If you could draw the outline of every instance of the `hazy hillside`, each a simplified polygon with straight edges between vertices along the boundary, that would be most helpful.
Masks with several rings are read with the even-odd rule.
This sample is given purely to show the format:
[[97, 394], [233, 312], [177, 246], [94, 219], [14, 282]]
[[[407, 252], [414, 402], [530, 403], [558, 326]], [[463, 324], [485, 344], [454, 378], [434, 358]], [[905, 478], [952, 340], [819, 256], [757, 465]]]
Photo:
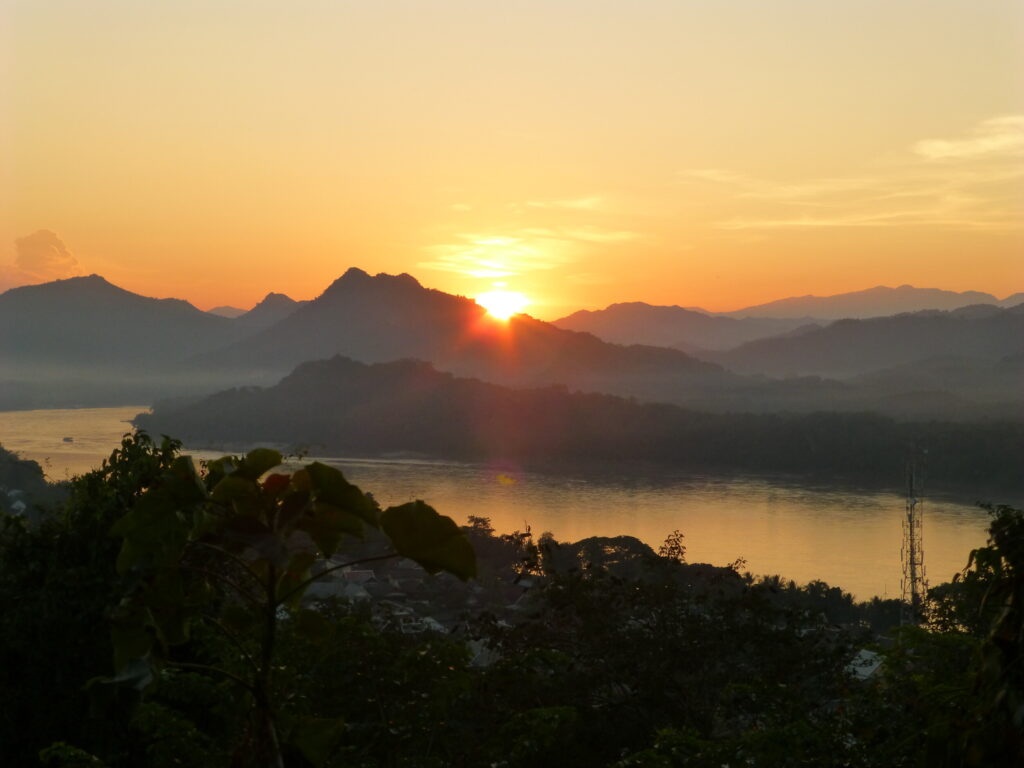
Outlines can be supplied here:
[[754, 341], [725, 352], [706, 354], [707, 358], [740, 373], [756, 373], [770, 376], [813, 375], [845, 377], [860, 375], [874, 370], [906, 365], [932, 357], [954, 357], [992, 362], [1024, 351], [1024, 306], [1006, 309], [990, 306], [964, 308], [952, 311], [926, 311], [873, 319], [836, 321], [826, 326], [791, 335]]
[[211, 314], [232, 319], [239, 317], [247, 312], [246, 310], [228, 305], [221, 305], [206, 311]]
[[426, 359], [442, 370], [513, 384], [538, 384], [557, 383], [597, 389], [639, 386], [655, 381], [662, 390], [681, 382], [717, 383], [734, 378], [714, 365], [697, 360], [679, 351], [662, 348], [608, 344], [591, 335], [564, 330], [521, 314], [506, 323], [493, 320], [473, 300], [425, 288], [409, 275], [369, 275], [353, 267], [331, 285], [321, 296], [258, 334], [198, 359], [198, 366], [245, 372], [286, 372], [303, 361], [341, 354], [366, 362], [381, 362], [404, 358]]
[[[931, 309], [950, 310], [974, 304], [1002, 305], [1001, 301], [991, 294], [974, 291], [959, 292], [902, 285], [896, 288], [880, 286], [864, 290], [821, 297], [811, 295], [787, 298], [745, 308], [722, 314], [737, 318], [750, 317], [771, 318], [812, 317], [830, 319], [878, 317]], [[1005, 306], [1012, 306], [1024, 300], [1007, 297]]]
[[193, 447], [243, 446], [252, 443], [276, 443], [334, 455], [365, 456], [401, 452], [478, 461], [508, 460], [543, 467], [562, 462], [670, 462], [675, 469], [714, 467], [770, 471], [819, 472], [874, 476], [897, 482], [906, 445], [913, 438], [929, 449], [930, 482], [1020, 482], [1019, 466], [1024, 463], [1024, 424], [1006, 424], [986, 426], [902, 423], [866, 414], [756, 415], [706, 414], [662, 404], [641, 404], [614, 396], [570, 393], [564, 388], [514, 389], [444, 374], [425, 363], [410, 361], [368, 365], [339, 357], [301, 365], [274, 387], [227, 390], [189, 405], [158, 404], [152, 414], [140, 414], [135, 424], [153, 433], [174, 434]]
[[728, 349], [748, 341], [787, 332], [816, 321], [810, 318], [736, 318], [713, 315], [676, 306], [655, 306], [640, 302], [615, 303], [600, 311], [581, 310], [561, 319], [555, 320], [553, 324], [563, 329], [591, 333], [606, 341], [621, 344], [644, 344], [672, 347], [686, 351]]
[[231, 320], [204, 312], [183, 300], [147, 298], [112, 285], [97, 274], [12, 289], [0, 295], [0, 361], [9, 366], [24, 363], [98, 366], [108, 364], [173, 362], [203, 351], [214, 349], [238, 337], [241, 333]]
[[[181, 395], [194, 396], [233, 386], [270, 384], [302, 362], [341, 354], [369, 363], [411, 358], [429, 361], [440, 370], [511, 386], [565, 385], [571, 389], [614, 394], [720, 412], [871, 410], [905, 417], [938, 416], [961, 419], [1006, 416], [1019, 419], [1020, 377], [1011, 366], [993, 369], [998, 360], [1021, 352], [1023, 310], [981, 306], [864, 321], [840, 321], [825, 327], [803, 326], [723, 352], [700, 352], [710, 363], [667, 347], [616, 344], [521, 315], [505, 323], [494, 320], [472, 300], [425, 288], [409, 275], [370, 275], [352, 268], [313, 302], [302, 303], [273, 292], [248, 314], [233, 320], [206, 313], [181, 300], [148, 298], [125, 291], [95, 275], [16, 289], [0, 296], [0, 408], [37, 408], [134, 403]], [[717, 319], [678, 308], [617, 305], [605, 313], [591, 313], [590, 318], [627, 317], [638, 334], [650, 316], [664, 322], [660, 330], [686, 325], [723, 343], [728, 334], [749, 332], [758, 323], [784, 328], [794, 321]], [[899, 365], [942, 355], [964, 358], [960, 375], [927, 377]], [[845, 383], [822, 377], [853, 376], [890, 368], [876, 376]], [[764, 376], [813, 375], [781, 380]]]
[[247, 335], [258, 332], [270, 327], [291, 314], [300, 307], [308, 303], [296, 301], [284, 294], [272, 292], [266, 295], [261, 301], [250, 310], [238, 316], [235, 320], [236, 325], [245, 331]]
[[882, 398], [899, 397], [907, 393], [944, 392], [952, 396], [980, 403], [1003, 404], [1005, 417], [1024, 418], [1024, 352], [994, 360], [951, 356], [947, 355], [924, 359], [859, 375], [848, 380], [853, 385], [869, 389]]
[[0, 295], [0, 409], [100, 406], [144, 402], [176, 394], [207, 392], [240, 383], [236, 378], [205, 370], [180, 371], [181, 362], [197, 353], [212, 350], [246, 335], [247, 331], [238, 321], [204, 312], [183, 300], [149, 298], [118, 288], [96, 274], [12, 289]]

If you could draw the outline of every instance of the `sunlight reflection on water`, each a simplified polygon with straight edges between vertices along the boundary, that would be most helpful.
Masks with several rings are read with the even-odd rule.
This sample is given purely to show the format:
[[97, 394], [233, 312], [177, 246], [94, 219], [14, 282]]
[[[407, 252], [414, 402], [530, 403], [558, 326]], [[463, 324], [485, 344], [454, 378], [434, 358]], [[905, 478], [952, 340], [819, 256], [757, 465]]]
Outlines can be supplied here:
[[[499, 533], [530, 527], [535, 534], [550, 530], [559, 540], [575, 540], [593, 535], [632, 535], [655, 547], [674, 529], [684, 532], [688, 561], [722, 565], [743, 557], [752, 573], [781, 575], [802, 582], [820, 578], [865, 599], [875, 595], [899, 597], [902, 497], [899, 492], [812, 484], [789, 478], [690, 475], [661, 472], [630, 476], [545, 475], [502, 467], [409, 460], [327, 459], [386, 506], [421, 498], [462, 524], [468, 515], [488, 516]], [[117, 446], [130, 418], [146, 408], [140, 407], [46, 411], [0, 412], [0, 444], [44, 465], [50, 479], [60, 479], [92, 469]], [[925, 508], [925, 548], [928, 579], [934, 584], [946, 581], [965, 564], [970, 549], [984, 543], [988, 514], [962, 499], [928, 497]], [[193, 450], [197, 457], [220, 455]]]

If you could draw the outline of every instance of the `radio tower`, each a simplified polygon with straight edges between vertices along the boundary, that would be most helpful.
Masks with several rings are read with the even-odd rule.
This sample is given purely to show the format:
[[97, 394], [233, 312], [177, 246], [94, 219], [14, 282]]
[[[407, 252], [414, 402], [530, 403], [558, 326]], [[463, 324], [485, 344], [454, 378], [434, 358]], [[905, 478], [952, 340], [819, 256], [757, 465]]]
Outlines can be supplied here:
[[903, 540], [901, 549], [902, 579], [901, 624], [919, 624], [923, 618], [927, 586], [925, 578], [922, 529], [923, 525], [923, 468], [918, 465], [917, 452], [913, 448], [908, 457], [906, 468], [907, 491], [905, 513], [903, 520]]

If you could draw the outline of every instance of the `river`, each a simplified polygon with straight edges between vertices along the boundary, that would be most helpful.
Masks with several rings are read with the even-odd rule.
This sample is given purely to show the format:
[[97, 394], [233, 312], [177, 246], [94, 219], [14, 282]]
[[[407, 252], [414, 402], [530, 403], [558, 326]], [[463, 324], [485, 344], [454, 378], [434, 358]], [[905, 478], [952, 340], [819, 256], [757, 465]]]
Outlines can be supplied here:
[[[421, 498], [462, 524], [469, 515], [489, 517], [498, 533], [529, 528], [536, 534], [550, 530], [558, 540], [575, 540], [589, 536], [632, 535], [655, 547], [676, 528], [684, 534], [688, 561], [723, 565], [743, 557], [747, 569], [756, 574], [779, 574], [802, 583], [819, 578], [853, 593], [859, 599], [900, 596], [900, 552], [904, 499], [898, 491], [814, 484], [781, 477], [696, 475], [661, 471], [628, 476], [549, 475], [490, 466], [443, 462], [346, 458], [324, 460], [343, 468], [347, 477], [387, 506]], [[96, 467], [118, 444], [132, 417], [146, 406], [66, 410], [0, 412], [0, 444], [43, 465], [49, 478], [60, 480]], [[988, 515], [967, 498], [929, 497], [925, 499], [924, 543], [926, 571], [931, 584], [949, 580], [966, 562], [970, 550], [985, 543]]]

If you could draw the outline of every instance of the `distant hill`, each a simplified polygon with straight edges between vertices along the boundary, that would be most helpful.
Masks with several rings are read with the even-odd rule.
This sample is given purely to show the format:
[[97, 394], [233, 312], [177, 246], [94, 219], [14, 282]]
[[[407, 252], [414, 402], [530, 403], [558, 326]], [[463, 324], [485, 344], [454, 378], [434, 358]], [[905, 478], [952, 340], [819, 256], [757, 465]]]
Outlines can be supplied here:
[[245, 330], [247, 335], [266, 329], [287, 317], [300, 307], [309, 302], [303, 301], [296, 301], [284, 294], [271, 292], [266, 295], [256, 306], [236, 318], [235, 322], [238, 327]]
[[1024, 292], [1017, 292], [1007, 297], [999, 302], [1000, 306], [1006, 308], [1011, 308], [1024, 303]]
[[974, 304], [987, 304], [1001, 306], [1012, 306], [1024, 301], [1024, 297], [1014, 300], [1019, 294], [1006, 298], [1006, 305], [991, 294], [974, 291], [957, 292], [938, 289], [916, 288], [910, 285], [903, 285], [895, 288], [880, 286], [864, 290], [821, 297], [810, 295], [782, 299], [722, 314], [729, 317], [740, 318], [748, 317], [773, 318], [811, 317], [827, 319], [860, 318], [887, 316], [930, 309], [951, 310]]
[[191, 355], [222, 346], [241, 335], [231, 320], [204, 312], [181, 299], [156, 299], [135, 294], [113, 285], [97, 274], [11, 289], [0, 295], [0, 360], [7, 365], [30, 363], [39, 364], [100, 366], [105, 364], [172, 363]]
[[816, 322], [811, 318], [737, 318], [711, 315], [705, 312], [674, 306], [655, 306], [640, 302], [615, 303], [600, 311], [581, 310], [561, 319], [555, 320], [553, 324], [563, 329], [591, 333], [606, 341], [621, 344], [645, 344], [677, 348], [685, 351], [708, 350], [724, 350], [752, 340], [787, 332], [801, 326]]
[[568, 331], [521, 314], [506, 323], [493, 320], [473, 300], [425, 288], [409, 275], [368, 274], [353, 267], [333, 283], [323, 294], [262, 332], [197, 359], [199, 368], [258, 373], [285, 373], [301, 362], [341, 354], [365, 362], [381, 362], [405, 358], [428, 360], [442, 370], [508, 384], [525, 385], [560, 383], [573, 387], [640, 394], [648, 384], [664, 391], [691, 386], [715, 386], [732, 377], [715, 365], [696, 360], [680, 351], [646, 346], [619, 346], [602, 341], [593, 335]]
[[1024, 418], [1024, 352], [994, 360], [946, 355], [928, 358], [866, 373], [847, 380], [854, 386], [873, 392], [880, 401], [892, 403], [901, 398], [906, 400], [904, 411], [930, 412], [935, 411], [927, 400], [934, 402], [941, 392], [951, 402], [958, 401], [946, 414], [953, 413], [965, 400], [1002, 406], [1000, 410], [1003, 416], [1019, 419]]
[[247, 310], [227, 305], [222, 305], [206, 311], [210, 314], [233, 319], [245, 314]]
[[993, 361], [1024, 352], [1024, 306], [1007, 309], [985, 305], [966, 307], [951, 311], [925, 311], [880, 318], [838, 320], [826, 326], [784, 336], [753, 341], [726, 352], [710, 353], [706, 357], [738, 373], [774, 376], [809, 375], [847, 377], [936, 357], [960, 357], [968, 359]]
[[240, 449], [256, 443], [300, 447], [322, 455], [375, 456], [399, 453], [485, 462], [508, 461], [548, 469], [564, 464], [621, 466], [632, 461], [662, 463], [681, 471], [714, 468], [806, 473], [825, 472], [899, 483], [904, 450], [912, 438], [929, 450], [929, 479], [932, 487], [955, 482], [1021, 484], [1020, 466], [1024, 464], [1024, 424], [982, 425], [902, 422], [865, 414], [706, 414], [664, 404], [644, 404], [608, 395], [570, 393], [563, 387], [517, 389], [451, 376], [416, 360], [368, 365], [337, 357], [303, 364], [273, 387], [233, 389], [187, 404], [157, 404], [152, 414], [139, 414], [134, 423], [150, 432], [173, 434], [192, 447]]
[[[915, 315], [799, 327], [722, 352], [701, 351], [698, 357], [667, 347], [616, 344], [519, 314], [506, 323], [494, 320], [472, 300], [423, 287], [411, 275], [371, 275], [352, 268], [310, 303], [296, 302], [281, 294], [271, 294], [251, 311], [233, 320], [213, 315], [180, 300], [147, 298], [124, 290], [95, 275], [15, 289], [0, 295], [0, 409], [114, 405], [206, 393], [232, 386], [269, 384], [305, 361], [343, 355], [370, 363], [412, 358], [430, 361], [439, 370], [510, 386], [528, 387], [561, 384], [573, 390], [600, 392], [721, 412], [874, 410], [902, 416], [935, 415], [951, 418], [1017, 417], [1013, 373], [995, 376], [975, 391], [966, 382], [977, 381], [999, 360], [1021, 352], [1020, 316], [1024, 309], [1004, 310], [987, 305]], [[755, 322], [705, 316], [682, 309], [624, 305], [614, 310], [635, 317], [634, 332], [644, 332], [643, 317], [666, 318], [661, 330], [686, 325], [723, 344], [730, 333], [747, 333]], [[983, 361], [958, 377], [922, 379], [898, 366], [940, 354]], [[852, 377], [893, 368], [879, 377], [841, 382], [828, 377]], [[767, 320], [779, 329], [794, 321]]]
[[176, 394], [207, 392], [239, 383], [235, 377], [202, 370], [180, 368], [182, 361], [199, 353], [216, 349], [247, 334], [238, 321], [204, 312], [183, 300], [149, 298], [124, 290], [95, 275], [12, 289], [0, 295], [0, 410], [11, 409], [104, 406], [143, 402]]

